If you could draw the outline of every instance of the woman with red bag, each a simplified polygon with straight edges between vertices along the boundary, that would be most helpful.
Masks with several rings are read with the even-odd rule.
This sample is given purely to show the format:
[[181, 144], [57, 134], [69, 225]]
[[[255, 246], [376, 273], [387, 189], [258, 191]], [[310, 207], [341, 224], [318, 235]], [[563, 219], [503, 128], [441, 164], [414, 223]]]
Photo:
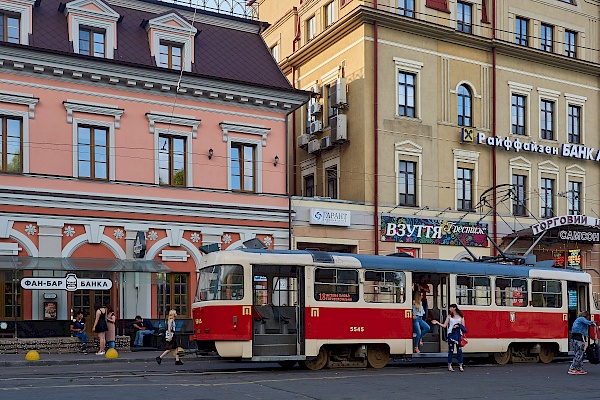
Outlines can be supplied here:
[[440, 323], [436, 320], [432, 320], [432, 324], [437, 325], [448, 329], [448, 371], [454, 371], [452, 364], [454, 349], [456, 345], [459, 370], [464, 373], [462, 347], [459, 345], [462, 339], [462, 333], [467, 331], [464, 327], [464, 316], [461, 310], [459, 310], [457, 304], [451, 304], [449, 307], [449, 313], [444, 323]]

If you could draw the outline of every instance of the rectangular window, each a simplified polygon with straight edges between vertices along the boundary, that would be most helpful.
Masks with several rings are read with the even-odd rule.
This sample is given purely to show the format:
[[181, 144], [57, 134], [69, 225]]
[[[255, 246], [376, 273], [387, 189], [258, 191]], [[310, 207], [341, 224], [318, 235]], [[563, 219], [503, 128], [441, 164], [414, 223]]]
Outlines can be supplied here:
[[568, 143], [579, 144], [581, 143], [580, 131], [581, 133], [581, 107], [573, 105], [568, 105]]
[[417, 206], [416, 197], [416, 162], [400, 161], [399, 164], [399, 205], [414, 206]]
[[468, 3], [458, 2], [457, 5], [457, 30], [463, 32], [468, 33], [472, 33], [472, 5]]
[[233, 143], [231, 147], [231, 184], [232, 190], [237, 191], [251, 192], [255, 191], [255, 173], [256, 169], [255, 164], [255, 146], [247, 144]]
[[183, 46], [179, 44], [175, 44], [166, 42], [161, 42], [159, 46], [159, 67], [167, 68], [177, 70], [181, 70], [182, 64]]
[[4, 42], [20, 44], [20, 20], [19, 16], [8, 14], [0, 13], [0, 41]]
[[159, 184], [163, 185], [178, 186], [186, 186], [186, 138], [164, 135], [159, 135]]
[[548, 52], [553, 52], [553, 26], [546, 24], [541, 24], [540, 39], [540, 50]]
[[78, 148], [78, 177], [83, 178], [87, 178], [103, 180], [108, 180], [109, 136], [108, 129], [104, 127], [98, 127], [83, 125], [77, 126]]
[[560, 281], [548, 280], [532, 280], [532, 303], [533, 307], [562, 308], [562, 290]]
[[304, 196], [307, 197], [314, 197], [315, 195], [314, 189], [315, 187], [314, 175], [311, 174], [304, 177]]
[[0, 130], [0, 148], [1, 152], [0, 163], [0, 172], [6, 172], [19, 173], [23, 171], [23, 162], [22, 158], [23, 146], [23, 134], [22, 119], [13, 117], [0, 116], [1, 129]]
[[409, 17], [414, 17], [415, 5], [415, 4], [414, 0], [398, 0], [398, 11], [399, 15], [401, 15]]
[[97, 29], [80, 27], [79, 32], [79, 53], [85, 55], [90, 55], [95, 57], [104, 58], [106, 57], [106, 34], [104, 30], [99, 30]]
[[337, 86], [333, 84], [326, 86], [327, 100], [326, 98], [327, 104], [327, 122], [328, 126], [332, 126], [335, 122], [334, 120], [337, 116], [339, 112], [338, 108], [332, 106], [336, 98], [336, 94]]
[[472, 210], [473, 206], [472, 200], [473, 196], [472, 187], [473, 189], [473, 170], [465, 168], [458, 168], [457, 171], [458, 197], [457, 205], [459, 210]]
[[325, 8], [325, 27], [332, 25], [335, 21], [336, 16], [335, 15], [335, 3], [336, 2], [332, 1], [326, 5]]
[[522, 95], [513, 94], [511, 97], [511, 116], [512, 134], [525, 135], [526, 117], [526, 96]]
[[22, 290], [19, 281], [23, 279], [23, 275], [22, 271], [2, 271], [0, 274], [0, 319], [9, 319], [13, 320], [18, 319], [22, 319], [22, 306], [23, 302], [22, 295]]
[[314, 282], [315, 300], [319, 301], [357, 302], [359, 297], [358, 284], [358, 271], [353, 269], [315, 268], [315, 284]]
[[316, 18], [317, 17], [313, 16], [306, 21], [306, 27], [307, 41], [311, 40], [315, 37], [316, 33]]
[[521, 17], [517, 17], [516, 20], [515, 30], [516, 38], [516, 44], [523, 46], [528, 46], [529, 44], [528, 28], [529, 20]]
[[540, 192], [541, 202], [541, 216], [547, 218], [554, 217], [554, 180], [547, 178], [541, 178], [541, 188]]
[[415, 96], [416, 82], [416, 75], [414, 74], [400, 71], [398, 75], [398, 93], [399, 97], [398, 102], [399, 106], [398, 113], [400, 116], [415, 117], [415, 104], [416, 100]]
[[326, 169], [327, 189], [327, 197], [334, 199], [338, 199], [338, 186], [337, 165]]
[[489, 277], [469, 276], [465, 276], [457, 275], [456, 280], [456, 297], [458, 305], [480, 305], [482, 306], [491, 305], [491, 285]]
[[565, 51], [564, 55], [571, 58], [576, 58], [577, 52], [576, 54], [577, 42], [577, 33], [573, 31], [565, 30]]
[[542, 100], [540, 105], [541, 119], [541, 135], [542, 139], [554, 140], [554, 102], [546, 100]]
[[272, 46], [270, 50], [273, 57], [278, 63], [279, 59], [279, 44], [275, 44], [277, 45]]
[[495, 283], [495, 304], [499, 306], [526, 307], [528, 303], [527, 280], [519, 278], [496, 278]]
[[405, 303], [405, 298], [406, 279], [404, 272], [394, 272], [365, 270], [364, 293], [364, 300], [368, 303]]
[[513, 188], [514, 192], [513, 205], [513, 214], [519, 216], [527, 216], [526, 200], [527, 201], [526, 195], [527, 191], [526, 184], [526, 176], [524, 175], [513, 174], [512, 179]]
[[183, 273], [172, 273], [168, 274], [160, 273], [157, 276], [157, 290], [157, 295], [158, 315], [161, 316], [168, 315], [169, 311], [173, 309], [177, 311], [178, 316], [183, 317], [190, 317], [189, 306], [189, 274]]
[[569, 211], [569, 215], [581, 215], [581, 190], [582, 184], [579, 182], [569, 181], [568, 186], [568, 192], [567, 194]]
[[244, 280], [243, 267], [239, 265], [216, 265], [201, 269], [198, 273], [198, 284], [195, 299], [198, 302], [202, 301], [221, 300], [242, 300], [244, 296]]

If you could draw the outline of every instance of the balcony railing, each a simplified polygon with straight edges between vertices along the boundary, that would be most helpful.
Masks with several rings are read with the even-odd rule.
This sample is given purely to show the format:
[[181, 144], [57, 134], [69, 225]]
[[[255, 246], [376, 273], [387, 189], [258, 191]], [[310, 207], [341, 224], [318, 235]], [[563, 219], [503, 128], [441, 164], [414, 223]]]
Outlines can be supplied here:
[[259, 20], [258, 9], [258, 1], [252, 0], [171, 0], [160, 0], [160, 1], [198, 9], [232, 16], [254, 20]]

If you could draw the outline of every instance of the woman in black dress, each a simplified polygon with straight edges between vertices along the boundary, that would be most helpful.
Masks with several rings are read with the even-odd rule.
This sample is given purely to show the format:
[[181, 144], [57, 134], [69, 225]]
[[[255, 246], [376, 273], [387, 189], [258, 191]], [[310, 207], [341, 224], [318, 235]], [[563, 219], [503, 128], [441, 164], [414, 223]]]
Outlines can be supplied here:
[[178, 345], [175, 336], [175, 318], [177, 314], [175, 310], [170, 310], [168, 317], [167, 329], [165, 333], [165, 339], [166, 343], [165, 350], [160, 356], [155, 358], [157, 362], [160, 366], [163, 357], [173, 350], [175, 351], [175, 365], [183, 365], [182, 361], [180, 361], [178, 351], [177, 353]]
[[106, 320], [106, 316], [107, 310], [101, 303], [97, 303], [96, 308], [95, 321], [92, 330], [98, 334], [99, 342], [99, 351], [95, 354], [100, 355], [105, 355], [106, 335], [108, 328]]

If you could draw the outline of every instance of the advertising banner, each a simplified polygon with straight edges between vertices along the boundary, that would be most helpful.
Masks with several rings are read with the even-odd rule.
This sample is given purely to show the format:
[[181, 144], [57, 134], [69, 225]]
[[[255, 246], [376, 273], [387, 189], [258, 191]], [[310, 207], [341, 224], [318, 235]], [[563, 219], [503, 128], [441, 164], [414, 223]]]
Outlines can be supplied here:
[[581, 256], [580, 249], [574, 249], [568, 251], [568, 268], [573, 269], [577, 269], [578, 271], [581, 267]]
[[461, 242], [467, 246], [476, 247], [488, 247], [488, 240], [486, 234], [488, 229], [487, 224], [483, 223], [478, 224], [470, 222], [456, 222], [445, 220], [400, 217], [382, 216], [380, 228], [381, 230], [381, 240], [385, 242], [400, 242], [405, 243], [428, 244], [449, 245], [460, 246]]

